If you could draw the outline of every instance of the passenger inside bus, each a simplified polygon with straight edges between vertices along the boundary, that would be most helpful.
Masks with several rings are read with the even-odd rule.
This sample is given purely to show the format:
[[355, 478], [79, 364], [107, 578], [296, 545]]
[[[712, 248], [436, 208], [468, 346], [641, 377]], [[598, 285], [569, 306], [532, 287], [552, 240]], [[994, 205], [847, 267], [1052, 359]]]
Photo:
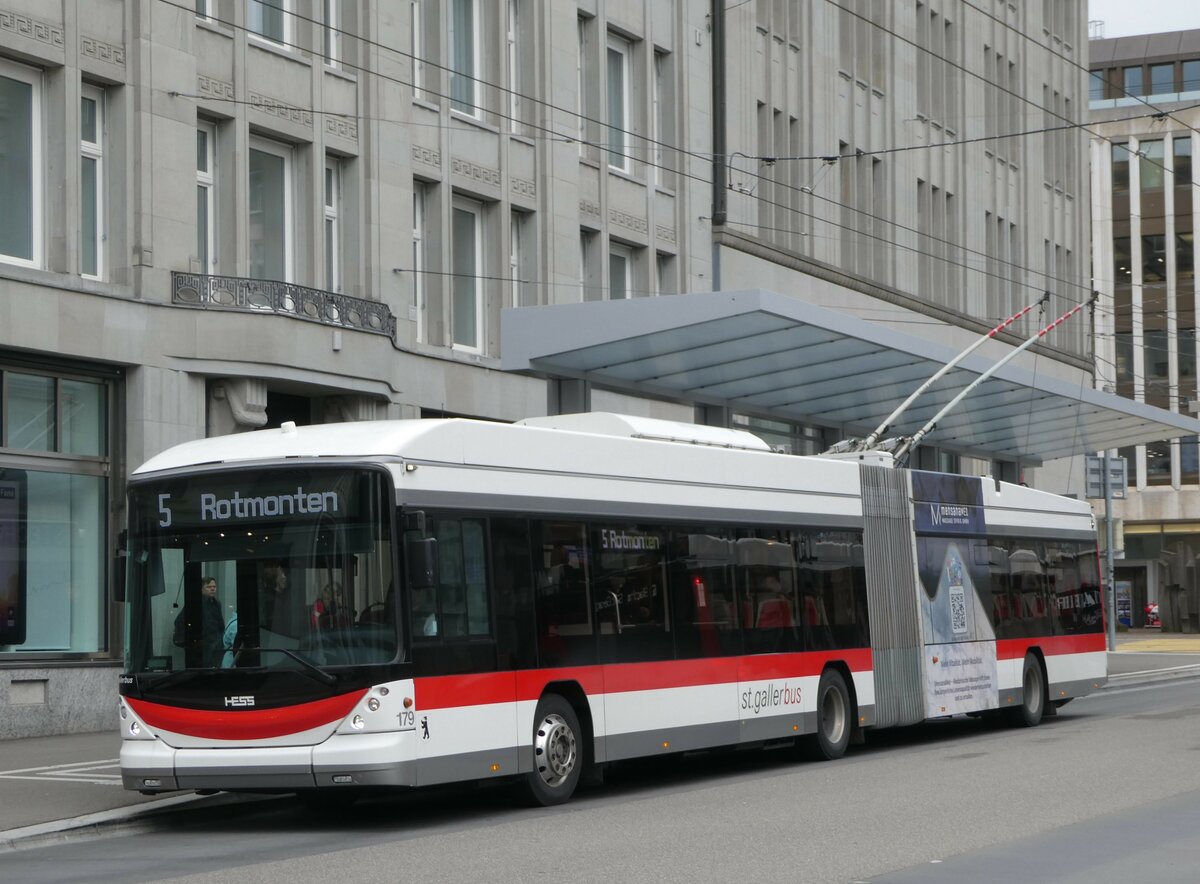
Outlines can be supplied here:
[[784, 592], [778, 576], [768, 573], [762, 580], [757, 597], [757, 610], [756, 627], [760, 629], [781, 628], [791, 627], [794, 623], [790, 597]]

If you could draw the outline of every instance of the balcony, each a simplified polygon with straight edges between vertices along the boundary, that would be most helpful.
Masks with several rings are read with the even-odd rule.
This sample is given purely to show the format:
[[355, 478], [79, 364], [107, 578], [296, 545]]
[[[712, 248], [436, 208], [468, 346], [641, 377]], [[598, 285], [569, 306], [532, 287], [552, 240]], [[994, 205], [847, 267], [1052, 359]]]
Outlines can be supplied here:
[[386, 304], [272, 280], [172, 272], [172, 304], [188, 307], [258, 313], [273, 313], [329, 326], [395, 337], [396, 319]]

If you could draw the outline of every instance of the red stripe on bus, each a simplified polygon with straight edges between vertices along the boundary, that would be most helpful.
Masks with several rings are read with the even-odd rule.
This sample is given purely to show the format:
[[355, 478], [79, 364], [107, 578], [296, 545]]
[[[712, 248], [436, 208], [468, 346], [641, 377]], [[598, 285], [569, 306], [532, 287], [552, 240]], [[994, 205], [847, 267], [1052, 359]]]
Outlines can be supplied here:
[[268, 739], [297, 733], [341, 721], [365, 695], [367, 691], [363, 690], [316, 701], [270, 709], [251, 709], [234, 711], [194, 709], [169, 706], [126, 697], [129, 706], [148, 726], [178, 734], [209, 739], [230, 740]]
[[555, 682], [577, 682], [587, 695], [727, 684], [745, 681], [818, 675], [831, 659], [844, 660], [852, 671], [871, 671], [873, 653], [868, 649], [855, 649], [836, 653], [813, 653], [775, 654], [740, 658], [734, 657], [603, 665], [497, 673], [419, 678], [415, 680], [416, 708], [426, 710], [539, 699], [547, 684]]
[[1063, 636], [1051, 636], [997, 640], [997, 660], [1023, 659], [1030, 648], [1039, 647], [1045, 655], [1057, 655], [1107, 651], [1106, 636], [1102, 633], [1092, 633]]

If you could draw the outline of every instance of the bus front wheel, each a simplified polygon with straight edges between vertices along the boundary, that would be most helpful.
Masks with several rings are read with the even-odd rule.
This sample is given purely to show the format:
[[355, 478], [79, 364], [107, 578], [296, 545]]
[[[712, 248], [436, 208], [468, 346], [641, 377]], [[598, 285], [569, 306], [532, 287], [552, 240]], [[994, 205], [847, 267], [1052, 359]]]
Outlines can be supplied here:
[[550, 806], [564, 803], [570, 799], [578, 783], [583, 765], [583, 748], [578, 717], [570, 703], [558, 694], [546, 694], [538, 704], [535, 716], [533, 738], [533, 769], [527, 776], [527, 784], [530, 797], [537, 805]]
[[1022, 679], [1022, 700], [1020, 706], [1013, 710], [1012, 721], [1019, 726], [1032, 727], [1040, 723], [1045, 713], [1047, 692], [1045, 676], [1038, 658], [1033, 654], [1027, 654], [1024, 659]]
[[806, 742], [807, 754], [816, 760], [836, 760], [845, 754], [850, 741], [852, 726], [852, 707], [846, 683], [840, 672], [835, 669], [828, 669], [822, 675], [818, 685], [816, 703], [817, 727], [816, 733], [809, 736]]

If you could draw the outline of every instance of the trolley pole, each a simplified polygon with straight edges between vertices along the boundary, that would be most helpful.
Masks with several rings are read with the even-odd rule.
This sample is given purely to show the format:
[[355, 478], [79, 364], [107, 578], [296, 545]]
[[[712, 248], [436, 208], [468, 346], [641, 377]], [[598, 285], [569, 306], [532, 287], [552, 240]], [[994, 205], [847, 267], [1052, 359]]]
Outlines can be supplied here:
[[1112, 517], [1112, 484], [1109, 465], [1110, 460], [1107, 448], [1103, 455], [1104, 491], [1106, 532], [1105, 572], [1106, 592], [1108, 603], [1108, 648], [1110, 652], [1116, 650], [1116, 621], [1117, 617], [1114, 572], [1114, 533]]

